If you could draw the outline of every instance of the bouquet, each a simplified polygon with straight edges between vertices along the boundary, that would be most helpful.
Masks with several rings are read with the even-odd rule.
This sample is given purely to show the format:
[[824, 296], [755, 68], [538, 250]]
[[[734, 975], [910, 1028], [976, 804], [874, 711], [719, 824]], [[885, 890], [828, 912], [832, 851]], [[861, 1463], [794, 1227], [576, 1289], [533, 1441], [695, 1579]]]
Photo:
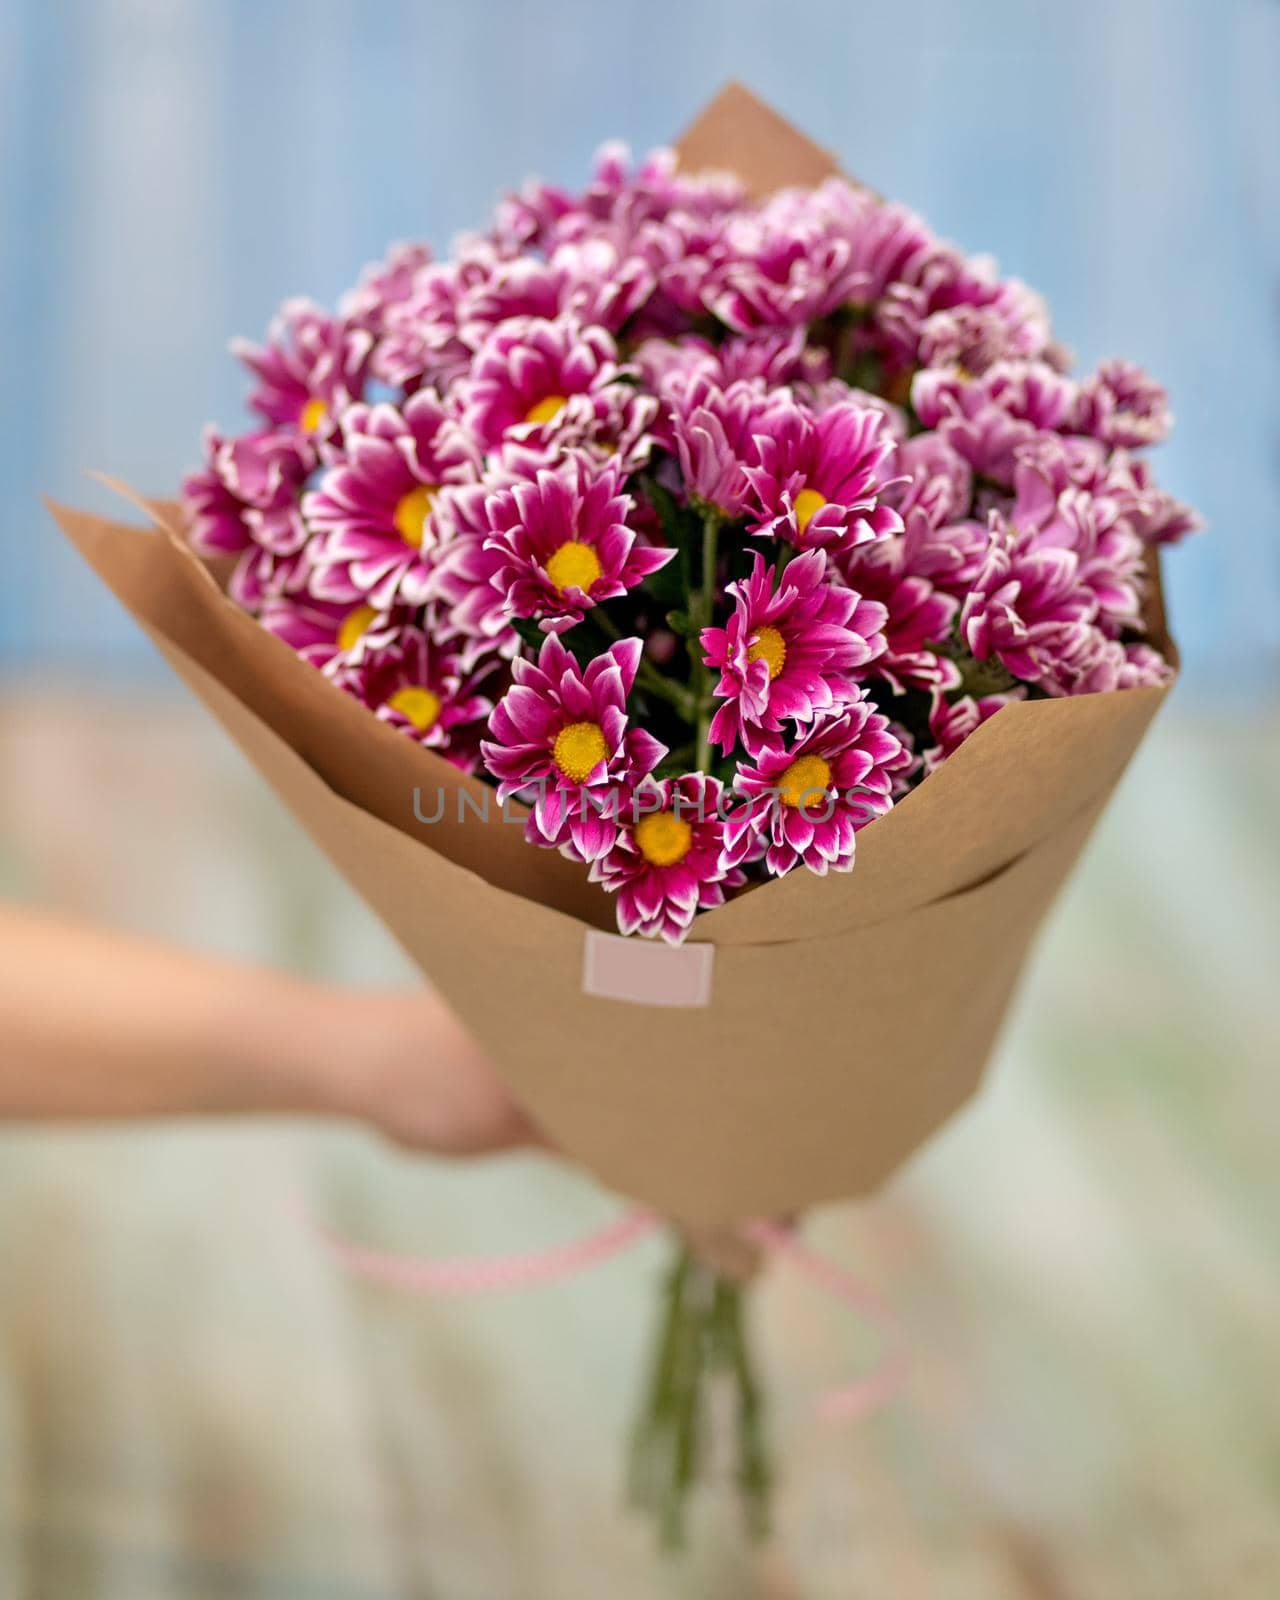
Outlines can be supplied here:
[[[609, 146], [582, 192], [531, 183], [439, 260], [423, 244], [398, 245], [333, 311], [290, 301], [262, 345], [236, 345], [252, 379], [247, 430], [206, 435], [204, 462], [150, 537], [65, 513], [64, 525], [457, 1007], [564, 1150], [690, 1229], [715, 1229], [865, 1190], [889, 1173], [974, 1087], [1034, 929], [1173, 676], [1154, 556], [1197, 526], [1195, 516], [1156, 484], [1144, 455], [1170, 422], [1164, 390], [1128, 361], [1077, 377], [1035, 293], [936, 237], [916, 215], [857, 186], [741, 90], [729, 90], [673, 152], [637, 164]], [[742, 1399], [742, 1480], [757, 1506], [766, 1476], [737, 1289], [688, 1247], [676, 1263], [637, 1480], [674, 1527], [695, 1451], [702, 1374], [720, 1366]]]

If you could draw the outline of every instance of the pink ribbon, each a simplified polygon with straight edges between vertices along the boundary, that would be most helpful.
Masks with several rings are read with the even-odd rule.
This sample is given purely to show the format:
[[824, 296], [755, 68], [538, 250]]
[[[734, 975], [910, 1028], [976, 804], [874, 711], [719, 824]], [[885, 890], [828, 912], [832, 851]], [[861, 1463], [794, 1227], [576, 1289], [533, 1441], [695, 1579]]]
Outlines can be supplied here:
[[[453, 1259], [419, 1259], [375, 1251], [341, 1239], [300, 1209], [304, 1221], [342, 1268], [362, 1280], [407, 1293], [459, 1297], [526, 1289], [565, 1281], [624, 1252], [665, 1225], [662, 1218], [642, 1208], [632, 1209], [611, 1223], [571, 1241], [543, 1249], [500, 1256]], [[878, 1410], [901, 1392], [909, 1373], [910, 1359], [894, 1312], [878, 1293], [832, 1259], [806, 1246], [792, 1229], [765, 1219], [742, 1224], [741, 1235], [771, 1258], [789, 1265], [824, 1293], [883, 1331], [888, 1342], [886, 1353], [872, 1373], [824, 1392], [818, 1409], [827, 1423], [852, 1423]]]

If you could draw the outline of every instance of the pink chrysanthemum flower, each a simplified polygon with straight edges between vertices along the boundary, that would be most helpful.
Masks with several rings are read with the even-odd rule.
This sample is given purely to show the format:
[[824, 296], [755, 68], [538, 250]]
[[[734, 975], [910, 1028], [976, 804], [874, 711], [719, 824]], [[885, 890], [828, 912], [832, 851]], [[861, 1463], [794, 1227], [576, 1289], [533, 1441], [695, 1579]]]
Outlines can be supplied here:
[[966, 304], [935, 312], [924, 320], [920, 328], [917, 358], [921, 367], [954, 371], [963, 378], [978, 377], [999, 361], [1018, 360], [1022, 353], [1017, 333], [997, 306]]
[[305, 548], [292, 556], [283, 556], [268, 548], [254, 544], [245, 549], [226, 578], [226, 592], [235, 603], [253, 614], [260, 614], [265, 606], [277, 600], [304, 595], [309, 571]]
[[345, 408], [363, 395], [374, 340], [367, 329], [331, 316], [307, 300], [288, 301], [269, 331], [266, 343], [260, 347], [244, 340], [233, 341], [232, 349], [259, 380], [248, 402], [277, 429], [293, 429], [318, 446], [333, 438]]
[[469, 772], [476, 769], [482, 720], [492, 711], [492, 702], [477, 692], [475, 678], [466, 672], [457, 653], [435, 642], [424, 628], [410, 624], [362, 635], [355, 645], [330, 662], [330, 673], [337, 684], [375, 712], [377, 716], [429, 748], [440, 750], [456, 765]]
[[1077, 403], [1077, 385], [1045, 363], [999, 361], [977, 378], [952, 370], [923, 370], [917, 373], [911, 387], [912, 403], [921, 424], [936, 431], [980, 474], [1003, 486], [1012, 484], [1018, 450], [1042, 435], [1065, 428]]
[[930, 528], [935, 529], [969, 516], [973, 492], [973, 474], [968, 462], [951, 446], [936, 434], [924, 433], [900, 441], [892, 465], [897, 478], [884, 492], [885, 501], [907, 521], [913, 512], [919, 511]]
[[310, 461], [310, 446], [296, 434], [266, 430], [226, 440], [210, 429], [206, 435], [206, 469], [189, 476], [183, 484], [183, 503], [192, 547], [203, 556], [238, 558], [227, 580], [227, 592], [242, 607], [256, 613], [270, 598], [302, 589], [309, 569], [306, 530], [299, 511], [299, 497]]
[[401, 305], [412, 297], [425, 270], [432, 265], [433, 256], [428, 245], [420, 243], [397, 243], [391, 247], [385, 259], [365, 269], [356, 287], [340, 301], [340, 312], [345, 319], [368, 329], [376, 338], [385, 330], [387, 316], [391, 307]]
[[1094, 375], [1081, 383], [1072, 422], [1077, 431], [1095, 437], [1108, 446], [1134, 449], [1157, 445], [1167, 437], [1171, 423], [1167, 394], [1164, 388], [1133, 363], [1117, 359], [1102, 364]]
[[[205, 433], [205, 468], [188, 476], [182, 487], [191, 543], [199, 553], [207, 555], [236, 555], [258, 541], [262, 524], [248, 521], [249, 512], [272, 513], [295, 507], [310, 465], [305, 445], [295, 434], [266, 430], [226, 439], [211, 428]], [[291, 555], [301, 545], [301, 539], [291, 549], [277, 552]]]
[[877, 604], [887, 613], [883, 629], [884, 649], [875, 664], [875, 676], [883, 678], [897, 693], [912, 688], [933, 690], [958, 686], [959, 674], [954, 662], [944, 653], [960, 601], [935, 585], [928, 576], [912, 569], [911, 556], [920, 544], [901, 535], [859, 546], [841, 565], [848, 582], [869, 601]]
[[383, 309], [381, 333], [371, 357], [371, 372], [383, 382], [411, 390], [426, 385], [445, 395], [470, 370], [472, 352], [459, 333], [459, 303], [469, 286], [486, 281], [493, 267], [491, 258], [483, 254], [478, 257], [423, 266], [406, 298], [390, 302]]
[[792, 746], [768, 745], [757, 754], [755, 767], [739, 766], [734, 788], [746, 804], [730, 814], [725, 827], [725, 857], [731, 865], [753, 858], [762, 844], [768, 872], [780, 877], [801, 863], [821, 876], [829, 870], [847, 871], [853, 866], [856, 830], [891, 808], [895, 769], [903, 762], [904, 745], [864, 698], [808, 729]]
[[480, 474], [480, 455], [468, 434], [449, 415], [433, 391], [424, 389], [409, 397], [400, 410], [388, 404], [353, 406], [342, 420], [342, 461], [330, 468], [303, 501], [303, 515], [313, 535], [311, 588], [318, 598], [343, 603], [363, 599], [382, 612], [398, 601], [417, 606], [428, 598], [430, 569], [438, 535], [432, 511], [443, 485], [473, 480]]
[[484, 657], [493, 655], [509, 660], [519, 651], [521, 640], [511, 623], [504, 592], [492, 582], [505, 559], [502, 552], [486, 547], [491, 534], [487, 507], [490, 496], [510, 483], [510, 477], [489, 475], [483, 483], [443, 489], [436, 502], [435, 517], [441, 536], [431, 576], [431, 595], [443, 613], [442, 627], [447, 638], [456, 639], [465, 670]]
[[930, 320], [940, 314], [969, 308], [988, 313], [1003, 325], [1006, 354], [1012, 359], [1029, 360], [1046, 356], [1050, 343], [1050, 323], [1043, 299], [1018, 280], [1000, 278], [990, 257], [968, 257], [951, 245], [940, 242], [905, 265], [902, 281], [889, 283], [872, 319], [879, 333], [886, 338], [889, 350], [909, 367], [925, 365]]
[[1080, 581], [1096, 598], [1098, 620], [1111, 635], [1139, 623], [1143, 551], [1142, 542], [1122, 513], [1121, 503], [1110, 495], [1096, 494], [1063, 482], [1043, 459], [1035, 462], [1022, 460], [1015, 470], [1015, 499], [1006, 513], [1008, 522], [1036, 548], [1060, 547], [1072, 551], [1077, 558]]
[[535, 843], [567, 845], [585, 862], [606, 854], [617, 838], [618, 791], [650, 773], [666, 753], [666, 747], [644, 730], [628, 725], [627, 703], [641, 658], [641, 639], [620, 640], [582, 669], [554, 633], [543, 643], [536, 663], [519, 657], [512, 664], [514, 683], [491, 713], [490, 739], [480, 743], [484, 765], [498, 783], [500, 797], [534, 794], [528, 834]]
[[724, 627], [705, 628], [700, 637], [706, 665], [721, 674], [714, 692], [723, 701], [710, 725], [710, 739], [726, 753], [741, 741], [751, 753], [779, 735], [788, 721], [802, 727], [856, 699], [859, 693], [853, 678], [884, 651], [885, 607], [831, 581], [825, 553], [815, 549], [793, 559], [780, 573], [756, 553], [750, 577], [728, 586], [735, 606]]
[[621, 933], [660, 937], [670, 943], [681, 943], [698, 912], [722, 904], [726, 889], [745, 881], [742, 873], [727, 866], [723, 858], [724, 829], [721, 783], [699, 772], [664, 780], [644, 779], [624, 798], [618, 809], [618, 833], [611, 849], [592, 863], [591, 878], [618, 896], [617, 917]]
[[514, 253], [532, 247], [549, 252], [564, 239], [575, 239], [590, 231], [606, 231], [625, 237], [639, 232], [647, 225], [668, 222], [678, 212], [709, 220], [743, 203], [741, 181], [725, 173], [689, 177], [678, 172], [674, 152], [665, 148], [653, 151], [633, 170], [626, 145], [611, 142], [598, 152], [592, 181], [579, 198], [543, 182], [532, 182], [499, 205], [493, 236]]
[[546, 260], [524, 256], [497, 263], [488, 278], [469, 287], [458, 301], [458, 318], [461, 337], [474, 348], [479, 348], [495, 327], [515, 317], [552, 321], [567, 315], [582, 324], [598, 325], [615, 334], [651, 298], [657, 283], [656, 263], [641, 252], [627, 250], [611, 238], [591, 237], [558, 244]]
[[349, 655], [363, 640], [370, 647], [380, 644], [408, 620], [407, 612], [379, 613], [365, 602], [347, 605], [321, 601], [306, 593], [271, 596], [264, 605], [259, 620], [266, 629], [281, 638], [310, 664], [327, 671], [333, 670], [339, 658]]
[[737, 381], [723, 389], [700, 371], [679, 388], [671, 403], [672, 440], [687, 492], [698, 502], [733, 520], [746, 514], [749, 491], [747, 467], [760, 459], [757, 437], [773, 428], [781, 414], [780, 403], [757, 382]]
[[1058, 546], [1038, 546], [1034, 534], [1022, 534], [1007, 526], [993, 512], [990, 545], [986, 563], [961, 609], [960, 628], [964, 643], [978, 661], [997, 658], [1016, 679], [1048, 686], [1058, 683], [1061, 668], [1073, 672], [1091, 661], [1100, 635], [1094, 624], [1097, 613], [1096, 595], [1081, 582], [1080, 563], [1076, 551]]
[[937, 241], [926, 223], [904, 206], [885, 202], [841, 177], [826, 179], [813, 194], [811, 204], [827, 215], [848, 245], [851, 279], [850, 304], [864, 309], [875, 305], [893, 283], [913, 279], [937, 250]]
[[817, 415], [796, 406], [781, 412], [768, 435], [757, 438], [759, 461], [745, 470], [759, 518], [751, 532], [783, 539], [800, 548], [823, 547], [842, 550], [901, 531], [902, 517], [880, 498], [893, 479], [891, 473], [895, 442], [879, 411], [852, 405], [835, 405]]
[[1095, 630], [1072, 658], [1059, 661], [1043, 681], [1043, 686], [1054, 695], [1069, 695], [1115, 691], [1124, 689], [1165, 685], [1172, 680], [1173, 669], [1158, 652], [1144, 642], [1123, 643], [1106, 637]]
[[552, 441], [572, 441], [576, 427], [598, 428], [599, 416], [592, 397], [609, 390], [605, 398], [620, 406], [626, 398], [614, 342], [605, 329], [580, 323], [570, 315], [553, 320], [519, 316], [497, 326], [476, 353], [462, 398], [464, 422], [487, 449], [495, 449], [509, 438], [533, 447]]
[[647, 339], [636, 351], [635, 364], [645, 380], [670, 399], [682, 393], [692, 378], [699, 376], [716, 388], [724, 389], [737, 382], [755, 383], [762, 380], [770, 389], [800, 382], [821, 384], [830, 378], [831, 358], [828, 350], [807, 346], [803, 328], [731, 337], [717, 347], [699, 336], [690, 336], [676, 342], [663, 338]]
[[489, 582], [502, 594], [509, 615], [538, 618], [545, 631], [561, 632], [579, 622], [589, 608], [633, 589], [675, 556], [675, 549], [642, 545], [626, 520], [634, 502], [621, 491], [622, 471], [615, 462], [600, 468], [578, 452], [569, 452], [559, 469], [539, 469], [490, 495], [486, 509], [490, 527], [487, 549], [499, 560]]
[[747, 333], [764, 328], [792, 327], [812, 322], [858, 299], [863, 278], [841, 219], [828, 214], [809, 191], [781, 190], [755, 209], [738, 212], [727, 219], [702, 284], [701, 297], [707, 309], [735, 332]]
[[1195, 511], [1155, 484], [1148, 462], [1119, 450], [1109, 458], [1107, 492], [1116, 498], [1127, 521], [1144, 544], [1172, 544], [1203, 528], [1204, 522]]

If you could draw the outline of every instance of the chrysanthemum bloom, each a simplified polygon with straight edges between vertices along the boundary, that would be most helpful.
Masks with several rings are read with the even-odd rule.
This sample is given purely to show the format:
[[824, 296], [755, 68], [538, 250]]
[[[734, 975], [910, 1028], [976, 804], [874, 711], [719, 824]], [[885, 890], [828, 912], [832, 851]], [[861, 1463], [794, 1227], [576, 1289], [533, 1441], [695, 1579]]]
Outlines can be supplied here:
[[656, 264], [641, 252], [628, 252], [613, 239], [594, 236], [557, 245], [546, 260], [524, 256], [497, 263], [488, 278], [471, 286], [458, 298], [459, 333], [472, 348], [479, 348], [497, 325], [517, 317], [553, 321], [566, 314], [581, 324], [598, 325], [615, 334], [653, 294], [657, 280]]
[[930, 773], [947, 760], [976, 729], [1004, 706], [1026, 697], [1024, 688], [1017, 688], [1009, 691], [982, 696], [962, 695], [952, 699], [940, 694], [935, 697], [929, 716], [929, 728], [935, 743], [924, 751], [923, 760], [924, 772]]
[[327, 470], [315, 489], [303, 497], [303, 515], [313, 535], [311, 588], [318, 598], [345, 603], [363, 599], [382, 612], [398, 601], [416, 606], [427, 599], [430, 568], [437, 538], [432, 509], [443, 485], [477, 479], [482, 461], [469, 435], [450, 417], [434, 392], [425, 388], [407, 398], [401, 411], [387, 403], [353, 406], [343, 419], [342, 461]]
[[589, 607], [624, 594], [675, 557], [675, 549], [642, 545], [627, 521], [633, 499], [621, 492], [622, 472], [616, 462], [600, 467], [578, 452], [569, 452], [559, 469], [541, 469], [490, 495], [486, 507], [491, 533], [486, 546], [500, 560], [489, 582], [503, 595], [509, 615], [538, 618], [545, 632], [561, 632], [579, 622]]
[[1078, 560], [1080, 582], [1094, 594], [1099, 622], [1112, 636], [1139, 623], [1143, 551], [1142, 542], [1124, 516], [1118, 499], [1062, 483], [1045, 463], [1023, 459], [1015, 469], [1015, 499], [1005, 516], [1032, 548], [1058, 547], [1072, 551]]
[[472, 259], [432, 264], [421, 268], [407, 297], [390, 302], [383, 308], [381, 334], [371, 356], [371, 370], [382, 382], [412, 390], [424, 385], [446, 394], [470, 369], [472, 351], [459, 334], [459, 302], [470, 284], [486, 281], [493, 268], [491, 253]]
[[363, 636], [329, 665], [334, 681], [385, 720], [425, 746], [447, 752], [455, 764], [471, 772], [477, 763], [479, 728], [492, 709], [491, 702], [476, 690], [475, 679], [464, 670], [458, 654], [434, 642], [429, 632], [413, 623]]
[[903, 758], [903, 744], [867, 700], [861, 699], [811, 727], [796, 743], [767, 745], [757, 754], [755, 767], [739, 766], [734, 788], [745, 804], [728, 817], [725, 828], [725, 857], [732, 866], [753, 856], [760, 842], [765, 844], [765, 863], [770, 873], [781, 876], [800, 863], [820, 875], [853, 867], [856, 831], [892, 805], [893, 772]]
[[818, 382], [799, 379], [788, 386], [791, 397], [816, 418], [833, 409], [851, 407], [863, 411], [870, 410], [880, 416], [885, 434], [896, 445], [901, 445], [908, 437], [910, 426], [906, 413], [901, 406], [879, 394], [852, 386], [839, 377], [830, 377]]
[[498, 206], [494, 236], [504, 247], [520, 252], [531, 247], [550, 252], [558, 242], [579, 237], [591, 228], [633, 234], [651, 223], [666, 221], [676, 211], [708, 219], [726, 212], [743, 202], [741, 182], [727, 173], [691, 176], [679, 173], [673, 150], [655, 149], [633, 169], [626, 145], [615, 142], [604, 145], [597, 154], [592, 180], [579, 198], [561, 188], [534, 180]]
[[1105, 692], [1167, 684], [1173, 676], [1172, 667], [1152, 647], [1143, 642], [1122, 643], [1095, 629], [1089, 635], [1082, 636], [1073, 655], [1056, 660], [1041, 682], [1046, 691], [1058, 696]]
[[[622, 388], [615, 344], [605, 329], [580, 323], [576, 318], [565, 316], [552, 321], [519, 316], [497, 326], [477, 351], [461, 397], [465, 424], [487, 449], [495, 449], [509, 436], [532, 446], [571, 436], [576, 423], [597, 424], [597, 410], [587, 397], [602, 390]], [[627, 396], [618, 394], [619, 405]]]
[[762, 381], [771, 389], [796, 382], [823, 383], [830, 377], [831, 359], [827, 350], [806, 345], [804, 329], [789, 329], [727, 338], [718, 348], [697, 335], [676, 341], [660, 338], [647, 339], [635, 352], [635, 365], [646, 381], [670, 399], [681, 393], [696, 374], [720, 390], [734, 383]]
[[[258, 614], [271, 602], [292, 597], [300, 599], [306, 592], [309, 573], [308, 553], [305, 546], [290, 554], [283, 554], [265, 545], [253, 543], [244, 550], [226, 580], [226, 591], [231, 599], [248, 611]], [[273, 519], [278, 527], [285, 519]], [[249, 519], [257, 513], [247, 513]]]
[[184, 480], [183, 503], [191, 545], [203, 556], [238, 557], [226, 584], [229, 594], [238, 604], [256, 613], [269, 597], [302, 588], [307, 569], [306, 532], [299, 511], [299, 497], [309, 464], [310, 448], [297, 434], [263, 430], [236, 438], [223, 438], [211, 429], [205, 434], [206, 467]]
[[896, 479], [884, 492], [884, 500], [907, 521], [914, 511], [921, 512], [928, 526], [935, 529], [969, 517], [973, 493], [973, 476], [971, 467], [956, 450], [936, 434], [922, 433], [899, 441], [892, 464]]
[[892, 353], [909, 366], [927, 365], [924, 348], [927, 326], [936, 315], [968, 307], [992, 314], [1003, 326], [1007, 353], [1012, 359], [1027, 360], [1043, 357], [1051, 339], [1048, 312], [1043, 298], [1016, 279], [1000, 278], [990, 257], [968, 257], [949, 244], [940, 241], [905, 264], [901, 281], [889, 282], [872, 318], [879, 332], [888, 339]]
[[1145, 544], [1174, 543], [1203, 527], [1203, 521], [1195, 511], [1155, 484], [1148, 462], [1117, 450], [1109, 459], [1107, 493], [1116, 498], [1126, 519]]
[[936, 690], [958, 686], [958, 668], [945, 652], [960, 601], [939, 587], [925, 574], [912, 570], [910, 558], [915, 549], [930, 550], [927, 538], [919, 543], [900, 535], [859, 546], [840, 565], [847, 580], [867, 601], [878, 604], [887, 615], [883, 628], [884, 648], [874, 665], [874, 675], [884, 679], [899, 694], [910, 688]]
[[802, 727], [859, 697], [853, 676], [884, 652], [885, 608], [843, 585], [832, 583], [825, 554], [815, 549], [795, 557], [780, 573], [757, 554], [749, 577], [728, 587], [735, 606], [724, 627], [709, 627], [700, 634], [705, 664], [721, 674], [714, 692], [723, 701], [710, 725], [710, 739], [726, 753], [741, 741], [751, 753], [780, 734], [788, 721]]
[[319, 600], [304, 592], [269, 597], [263, 607], [259, 620], [266, 629], [281, 638], [310, 664], [324, 670], [332, 670], [339, 657], [349, 654], [365, 639], [371, 647], [389, 637], [409, 619], [405, 611], [383, 615], [366, 603], [344, 605]]
[[573, 396], [553, 421], [541, 428], [515, 428], [487, 458], [489, 471], [509, 471], [518, 475], [560, 464], [567, 450], [581, 452], [600, 464], [613, 464], [620, 468], [624, 479], [645, 468], [662, 437], [661, 404], [658, 397], [630, 383], [609, 383], [587, 394]]
[[627, 702], [640, 661], [643, 642], [637, 638], [620, 640], [582, 669], [554, 633], [544, 641], [536, 663], [519, 657], [512, 664], [514, 682], [491, 714], [489, 739], [480, 743], [486, 769], [498, 782], [500, 798], [535, 791], [529, 830], [533, 843], [570, 846], [580, 859], [590, 862], [605, 854], [616, 841], [620, 790], [650, 773], [666, 753], [666, 747], [644, 730], [628, 725]]
[[331, 316], [307, 300], [287, 301], [262, 347], [243, 340], [233, 341], [232, 349], [259, 379], [248, 403], [278, 429], [293, 429], [318, 446], [333, 438], [344, 409], [363, 395], [374, 340], [368, 329]]
[[388, 311], [393, 306], [401, 305], [413, 295], [423, 274], [433, 261], [431, 249], [424, 243], [397, 243], [390, 248], [384, 260], [369, 267], [362, 273], [359, 284], [339, 302], [342, 317], [367, 329], [377, 338], [385, 330]]
[[912, 404], [922, 425], [937, 432], [981, 475], [1001, 485], [1011, 485], [1018, 451], [1041, 435], [1064, 428], [1077, 402], [1077, 385], [1045, 363], [999, 361], [979, 376], [971, 378], [951, 369], [917, 371], [911, 387]]
[[1160, 444], [1167, 436], [1171, 423], [1166, 390], [1139, 367], [1125, 360], [1113, 360], [1102, 364], [1094, 375], [1081, 383], [1072, 422], [1075, 430], [1096, 437], [1108, 446], [1135, 449]]
[[925, 222], [903, 205], [885, 202], [843, 178], [832, 177], [815, 189], [808, 204], [824, 214], [848, 245], [851, 283], [848, 303], [860, 309], [871, 308], [894, 282], [915, 280], [938, 249], [937, 240]]
[[501, 551], [486, 548], [491, 532], [487, 508], [489, 497], [511, 481], [507, 475], [488, 475], [483, 483], [442, 489], [433, 512], [440, 536], [430, 581], [431, 596], [443, 611], [443, 635], [456, 641], [466, 671], [485, 656], [495, 656], [509, 660], [520, 649], [521, 639], [512, 625], [504, 594], [492, 581], [505, 559]]
[[182, 487], [191, 543], [202, 555], [236, 555], [257, 541], [254, 528], [245, 519], [250, 510], [271, 511], [296, 504], [309, 468], [308, 451], [295, 434], [266, 429], [237, 437], [224, 437], [211, 428], [205, 433], [205, 468], [188, 476]]
[[902, 517], [880, 498], [890, 482], [895, 441], [878, 410], [837, 404], [817, 415], [797, 406], [781, 411], [769, 434], [758, 438], [758, 464], [747, 466], [746, 473], [758, 519], [751, 532], [783, 539], [800, 548], [823, 547], [840, 550], [901, 531]]
[[698, 373], [679, 389], [671, 403], [671, 438], [687, 491], [695, 501], [734, 521], [747, 513], [749, 493], [747, 467], [759, 461], [757, 438], [775, 426], [783, 407], [755, 381], [737, 381], [722, 389], [703, 373]]
[[962, 379], [981, 375], [998, 361], [1019, 359], [1020, 354], [1018, 337], [1005, 316], [994, 306], [961, 305], [932, 313], [920, 327], [918, 354], [919, 365], [929, 369], [954, 371]]
[[993, 513], [988, 558], [961, 610], [960, 631], [966, 646], [979, 662], [997, 658], [1014, 677], [1028, 683], [1057, 684], [1062, 666], [1088, 660], [1095, 648], [1097, 601], [1093, 591], [1083, 583], [1076, 551], [1055, 546], [1037, 547], [1033, 534], [1019, 534]]
[[618, 896], [617, 917], [621, 933], [660, 937], [671, 943], [681, 942], [698, 912], [722, 904], [726, 888], [743, 881], [743, 874], [727, 867], [723, 859], [722, 785], [715, 779], [697, 772], [666, 780], [643, 779], [619, 806], [617, 838], [609, 851], [592, 863], [591, 878]]
[[700, 291], [705, 308], [735, 332], [748, 333], [761, 328], [792, 327], [810, 323], [858, 299], [861, 279], [851, 245], [838, 220], [825, 212], [808, 190], [781, 190], [753, 210], [740, 211], [726, 219], [717, 250], [712, 254]]

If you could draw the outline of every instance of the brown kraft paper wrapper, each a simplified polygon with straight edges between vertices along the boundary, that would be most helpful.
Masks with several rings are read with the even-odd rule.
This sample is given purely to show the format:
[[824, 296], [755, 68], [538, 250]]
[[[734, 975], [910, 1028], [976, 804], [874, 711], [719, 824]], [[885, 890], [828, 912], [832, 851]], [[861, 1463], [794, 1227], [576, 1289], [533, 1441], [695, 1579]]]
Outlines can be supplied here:
[[[1151, 688], [1008, 705], [978, 729], [938, 771], [860, 834], [854, 871], [821, 878], [799, 869], [698, 917], [686, 947], [653, 959], [650, 941], [597, 938], [615, 928], [612, 902], [575, 863], [524, 842], [518, 806], [502, 812], [491, 789], [382, 723], [230, 602], [183, 541], [180, 513], [171, 503], [137, 501], [155, 522], [149, 530], [54, 506], [60, 526], [492, 1056], [509, 1086], [561, 1150], [609, 1186], [699, 1229], [867, 1193], [883, 1181], [975, 1092], [1035, 933], [1167, 691]], [[759, 194], [786, 183], [815, 184], [836, 170], [834, 161], [747, 93], [731, 85], [698, 120], [679, 146], [686, 167], [733, 169]], [[663, 1003], [610, 998], [609, 964], [635, 967], [639, 991]], [[1153, 642], [1174, 661], [1153, 566], [1148, 616]], [[583, 972], [600, 956], [605, 974], [586, 992]]]

